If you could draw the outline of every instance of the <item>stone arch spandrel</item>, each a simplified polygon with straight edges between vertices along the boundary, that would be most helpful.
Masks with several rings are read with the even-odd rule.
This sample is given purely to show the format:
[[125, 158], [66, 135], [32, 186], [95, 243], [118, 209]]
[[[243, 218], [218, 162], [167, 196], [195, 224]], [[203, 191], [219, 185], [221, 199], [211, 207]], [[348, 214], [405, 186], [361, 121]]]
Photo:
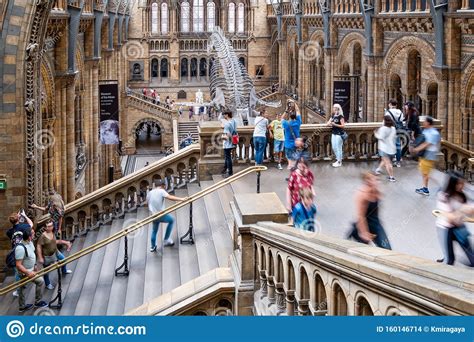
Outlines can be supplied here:
[[469, 100], [472, 89], [473, 86], [474, 88], [474, 60], [471, 60], [471, 61], [467, 67], [463, 70], [461, 82], [461, 93], [460, 102], [461, 108], [468, 108], [470, 104], [469, 105]]
[[344, 36], [339, 46], [337, 58], [336, 60], [339, 67], [339, 69], [343, 62], [347, 61], [351, 65], [352, 63], [348, 60], [349, 56], [352, 56], [352, 51], [349, 52], [348, 49], [351, 49], [354, 43], [357, 42], [361, 45], [362, 51], [364, 51], [366, 43], [366, 39], [361, 33], [357, 32], [351, 32]]

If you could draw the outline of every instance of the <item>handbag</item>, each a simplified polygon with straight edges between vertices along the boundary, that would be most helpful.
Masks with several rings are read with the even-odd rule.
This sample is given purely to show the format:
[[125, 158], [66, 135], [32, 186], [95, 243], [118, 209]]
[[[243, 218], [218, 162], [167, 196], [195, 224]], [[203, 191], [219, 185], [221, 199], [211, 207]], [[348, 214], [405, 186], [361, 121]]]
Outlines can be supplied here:
[[233, 145], [237, 145], [239, 142], [239, 136], [236, 130], [235, 125], [236, 125], [234, 120], [234, 124], [233, 129], [234, 127], [232, 134], [232, 139], [231, 137], [232, 141], [231, 139]]
[[348, 133], [344, 131], [341, 135], [341, 137], [344, 143], [348, 138]]

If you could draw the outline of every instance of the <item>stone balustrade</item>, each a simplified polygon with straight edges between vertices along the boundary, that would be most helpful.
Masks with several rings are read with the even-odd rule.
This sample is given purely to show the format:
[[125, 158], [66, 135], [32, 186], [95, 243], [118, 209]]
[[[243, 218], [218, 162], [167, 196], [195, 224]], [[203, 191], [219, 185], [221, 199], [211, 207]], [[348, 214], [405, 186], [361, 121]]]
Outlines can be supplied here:
[[[114, 218], [123, 217], [125, 212], [133, 210], [145, 200], [147, 192], [153, 184], [155, 179], [163, 179], [170, 191], [197, 179], [197, 165], [199, 157], [199, 145], [191, 145], [177, 152], [154, 163], [143, 169], [126, 176], [87, 195], [66, 205], [63, 226], [63, 238], [70, 239], [102, 224], [109, 222]], [[44, 226], [48, 216], [43, 216], [37, 223], [39, 227]]]
[[441, 151], [444, 157], [438, 163], [440, 168], [445, 171], [457, 171], [461, 172], [468, 181], [474, 182], [474, 152], [470, 151], [450, 142], [443, 140], [441, 144]]
[[250, 195], [235, 196], [231, 205], [234, 216], [234, 241], [235, 250], [230, 264], [240, 269], [235, 273], [240, 275], [236, 292], [239, 314], [274, 315], [473, 315], [474, 305], [471, 299], [474, 294], [474, 282], [471, 271], [450, 266], [389, 250], [368, 246], [351, 241], [301, 230], [271, 221], [284, 223], [287, 218], [284, 206], [275, 194], [254, 194]]
[[[174, 115], [176, 118], [177, 114], [175, 112], [161, 105], [156, 104], [153, 102], [153, 98], [144, 95], [134, 91], [130, 91], [125, 93], [127, 100], [127, 105], [134, 106], [144, 111], [148, 112], [166, 120], [172, 120]], [[164, 99], [161, 100], [164, 101]]]
[[381, 0], [381, 12], [400, 13], [418, 12], [423, 11], [429, 11], [430, 1], [414, 0], [416, 1], [396, 0]]
[[355, 0], [336, 0], [334, 5], [335, 13], [336, 14], [353, 14], [360, 13], [360, 5], [358, 0], [354, 1]]

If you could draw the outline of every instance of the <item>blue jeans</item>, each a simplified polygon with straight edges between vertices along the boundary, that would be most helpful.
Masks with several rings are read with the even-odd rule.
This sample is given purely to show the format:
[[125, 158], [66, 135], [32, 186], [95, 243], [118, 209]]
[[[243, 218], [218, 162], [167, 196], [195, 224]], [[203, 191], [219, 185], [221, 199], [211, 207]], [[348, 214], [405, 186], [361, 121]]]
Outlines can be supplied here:
[[[387, 249], [391, 250], [391, 246], [385, 231], [383, 227], [380, 223], [373, 223], [368, 225], [369, 232], [376, 235], [373, 241], [376, 246]], [[361, 239], [358, 233], [357, 224], [353, 223], [352, 229], [349, 234], [348, 238], [352, 238], [361, 243], [368, 243]]]
[[154, 221], [153, 221], [152, 225], [151, 246], [154, 247], [156, 246], [156, 239], [159, 228], [159, 224], [162, 222], [168, 224], [167, 227], [164, 239], [166, 240], [170, 237], [174, 224], [174, 218], [171, 214], [167, 214], [162, 217]]
[[263, 164], [263, 158], [266, 145], [266, 138], [264, 137], [256, 136], [258, 137], [253, 137], [254, 142], [255, 156], [255, 160], [257, 165], [259, 165]]
[[444, 262], [449, 265], [453, 265], [455, 260], [454, 252], [453, 247], [453, 240], [457, 241], [465, 253], [469, 261], [471, 267], [474, 267], [474, 253], [469, 241], [469, 232], [464, 224], [461, 226], [448, 229], [438, 227], [438, 235], [441, 245], [444, 257]]
[[333, 151], [336, 157], [336, 160], [340, 162], [342, 162], [343, 156], [343, 140], [341, 136], [342, 135], [332, 134], [331, 139], [331, 143]]
[[397, 162], [400, 162], [401, 160], [402, 152], [401, 145], [401, 141], [400, 137], [397, 137], [396, 140], [396, 158]]
[[[65, 256], [58, 250], [57, 250], [55, 255], [52, 256], [48, 258], [49, 257], [45, 257], [45, 261], [43, 265], [43, 267], [46, 267], [57, 261], [64, 260], [65, 258]], [[47, 286], [50, 284], [49, 273], [48, 273], [44, 275], [44, 278], [45, 286]], [[66, 274], [67, 268], [67, 266], [65, 265], [61, 267], [61, 270], [63, 274]]]

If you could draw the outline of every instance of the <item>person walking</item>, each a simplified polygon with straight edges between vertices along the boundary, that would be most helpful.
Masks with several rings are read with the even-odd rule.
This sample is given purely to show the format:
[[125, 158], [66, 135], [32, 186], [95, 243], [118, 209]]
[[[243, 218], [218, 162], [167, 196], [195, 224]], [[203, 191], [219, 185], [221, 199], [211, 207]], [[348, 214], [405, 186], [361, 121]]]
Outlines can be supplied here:
[[[396, 100], [391, 99], [388, 104], [388, 109], [385, 114], [388, 115], [392, 118], [395, 128], [397, 132], [396, 142], [396, 158], [395, 167], [401, 167], [402, 149], [401, 143], [401, 139], [399, 135], [405, 133], [406, 131], [404, 124], [405, 119], [401, 110], [397, 109], [398, 104]], [[407, 147], [410, 141], [406, 141], [405, 144]]]
[[278, 113], [276, 119], [271, 122], [270, 127], [270, 137], [274, 139], [274, 153], [275, 159], [278, 163], [277, 168], [282, 171], [282, 166], [281, 166], [284, 148], [285, 138], [284, 132], [281, 119], [282, 119], [282, 113]]
[[352, 225], [352, 229], [347, 238], [352, 238], [359, 242], [367, 244], [372, 241], [376, 246], [387, 249], [392, 249], [385, 231], [379, 219], [379, 203], [382, 198], [376, 175], [370, 172], [365, 172], [362, 176], [363, 184], [356, 194], [355, 201], [357, 219]]
[[[58, 244], [66, 246], [68, 253], [70, 250], [72, 245], [69, 241], [61, 240], [56, 240], [54, 232], [54, 225], [52, 220], [48, 220], [46, 224], [46, 228], [45, 230], [38, 239], [36, 247], [37, 247], [38, 262], [45, 268], [57, 261], [65, 259], [65, 256], [58, 250], [57, 246]], [[49, 277], [49, 273], [44, 275], [44, 280], [46, 288], [50, 290], [54, 289], [54, 285], [51, 284]], [[62, 274], [69, 274], [73, 272], [67, 268], [65, 264], [61, 269]]]
[[331, 139], [331, 144], [333, 152], [336, 157], [336, 161], [331, 165], [334, 167], [338, 167], [342, 166], [343, 152], [343, 136], [345, 133], [344, 129], [345, 123], [342, 107], [338, 104], [333, 104], [333, 111], [331, 117], [327, 123], [327, 125], [331, 127], [332, 134]]
[[301, 194], [304, 189], [309, 189], [314, 195], [315, 193], [313, 185], [314, 181], [314, 176], [307, 162], [304, 158], [301, 158], [297, 161], [295, 169], [290, 175], [288, 182], [287, 190], [286, 194], [287, 204], [287, 209], [290, 215], [292, 214], [293, 210], [297, 203], [301, 202]]
[[381, 174], [382, 169], [384, 166], [388, 174], [388, 179], [391, 183], [396, 181], [394, 177], [392, 163], [392, 157], [397, 153], [396, 144], [396, 140], [397, 138], [393, 120], [390, 116], [386, 115], [384, 117], [384, 125], [374, 132], [375, 136], [378, 140], [378, 152], [381, 159], [380, 165], [378, 167], [375, 171], [377, 175]]
[[266, 113], [263, 109], [255, 119], [253, 138], [255, 158], [255, 165], [263, 165], [264, 153], [267, 143], [266, 135], [269, 124], [268, 120], [266, 117]]
[[436, 223], [439, 241], [444, 255], [442, 261], [449, 265], [453, 265], [455, 260], [453, 246], [453, 242], [457, 241], [465, 253], [469, 261], [469, 266], [474, 268], [474, 252], [469, 240], [469, 232], [464, 222], [465, 217], [474, 217], [474, 205], [468, 202], [467, 197], [463, 190], [465, 182], [461, 174], [452, 171], [449, 175], [447, 183], [443, 191], [440, 191], [437, 196], [437, 208], [440, 212], [437, 218]]
[[[289, 109], [285, 113], [282, 118], [282, 126], [284, 130], [284, 140], [285, 138], [284, 146], [285, 154], [288, 161], [288, 169], [291, 170], [294, 166], [296, 162], [296, 149], [295, 142], [300, 136], [300, 129], [302, 122], [301, 116], [299, 111], [291, 109], [295, 108], [290, 101], [288, 105]], [[287, 116], [289, 116], [289, 120], [287, 120]]]
[[413, 149], [414, 152], [417, 153], [423, 152], [419, 160], [419, 169], [422, 176], [422, 180], [423, 186], [415, 190], [417, 194], [420, 194], [428, 197], [430, 193], [428, 187], [430, 174], [435, 165], [440, 147], [441, 138], [439, 133], [437, 129], [432, 126], [434, 122], [432, 117], [427, 116], [423, 122], [423, 126], [424, 128], [422, 133], [425, 141], [418, 146]]
[[301, 191], [300, 196], [301, 200], [295, 206], [292, 211], [293, 222], [295, 227], [303, 230], [308, 231], [315, 232], [315, 218], [317, 211], [316, 205], [314, 203], [314, 195], [310, 188], [305, 188]]
[[236, 122], [232, 117], [232, 111], [225, 111], [223, 114], [223, 133], [222, 140], [223, 138], [224, 161], [224, 167], [222, 173], [227, 177], [233, 175], [232, 152], [234, 148], [234, 143], [233, 145], [232, 137], [237, 134], [237, 126]]
[[[186, 199], [178, 197], [169, 194], [165, 189], [165, 183], [162, 179], [155, 180], [155, 188], [148, 192], [145, 204], [146, 206], [147, 204], [152, 214], [155, 214], [165, 210], [165, 198], [173, 201], [182, 201]], [[156, 252], [157, 248], [156, 240], [160, 222], [161, 223], [166, 223], [167, 227], [164, 238], [164, 243], [162, 244], [166, 247], [174, 245], [174, 241], [171, 238], [171, 233], [175, 222], [174, 218], [171, 214], [167, 214], [153, 221], [152, 226], [151, 243], [150, 252]]]
[[[15, 252], [16, 268], [20, 276], [20, 280], [26, 278], [34, 278], [36, 275], [36, 259], [35, 248], [33, 242], [33, 234], [31, 229], [23, 231], [23, 242], [15, 247]], [[46, 307], [48, 304], [42, 300], [43, 293], [42, 289], [44, 282], [42, 277], [37, 277], [33, 282], [36, 288], [35, 295], [35, 307]], [[19, 312], [23, 312], [32, 308], [33, 304], [26, 304], [25, 286], [21, 286], [18, 290], [19, 298]]]

